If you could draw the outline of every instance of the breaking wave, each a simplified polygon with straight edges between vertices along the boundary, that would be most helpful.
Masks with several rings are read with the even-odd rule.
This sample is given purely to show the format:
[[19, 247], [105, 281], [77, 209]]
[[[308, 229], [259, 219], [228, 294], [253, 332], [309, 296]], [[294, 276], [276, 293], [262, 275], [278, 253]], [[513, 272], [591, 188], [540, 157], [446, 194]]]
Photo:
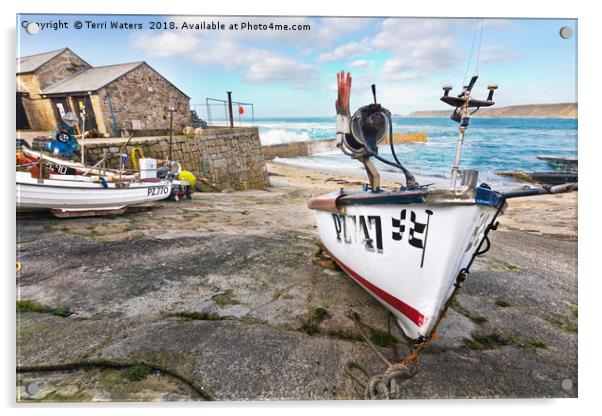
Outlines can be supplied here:
[[292, 130], [282, 129], [268, 129], [270, 130], [261, 131], [259, 132], [260, 136], [260, 140], [262, 145], [271, 145], [287, 143], [292, 142], [303, 141], [307, 141], [311, 140], [310, 135], [306, 132], [300, 132]]

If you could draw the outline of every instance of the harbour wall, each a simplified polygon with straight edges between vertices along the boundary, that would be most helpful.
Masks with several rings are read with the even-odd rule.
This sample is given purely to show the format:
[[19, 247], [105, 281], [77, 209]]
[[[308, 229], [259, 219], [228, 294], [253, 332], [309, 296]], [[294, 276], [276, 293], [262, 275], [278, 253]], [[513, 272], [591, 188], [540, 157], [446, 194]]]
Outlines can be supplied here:
[[[262, 153], [258, 130], [254, 127], [236, 127], [234, 128], [213, 128], [201, 131], [193, 135], [181, 136], [174, 136], [172, 143], [172, 153], [173, 159], [181, 163], [183, 169], [191, 172], [196, 176], [205, 178], [218, 189], [241, 190], [256, 189], [269, 186], [269, 179], [264, 157]], [[84, 141], [87, 164], [92, 164], [105, 157], [107, 167], [115, 168], [119, 166], [119, 154], [121, 147], [126, 143], [127, 137], [118, 139], [89, 139]], [[141, 147], [145, 157], [161, 160], [167, 159], [169, 154], [169, 137], [146, 137], [132, 139], [126, 148], [128, 156], [126, 168], [133, 168], [131, 155], [133, 147]]]
[[324, 139], [326, 140], [303, 141], [299, 141], [272, 145], [262, 146], [262, 151], [263, 155], [266, 160], [271, 160], [277, 157], [286, 158], [306, 156], [318, 153], [322, 153], [338, 149], [336, 148], [336, 139]]

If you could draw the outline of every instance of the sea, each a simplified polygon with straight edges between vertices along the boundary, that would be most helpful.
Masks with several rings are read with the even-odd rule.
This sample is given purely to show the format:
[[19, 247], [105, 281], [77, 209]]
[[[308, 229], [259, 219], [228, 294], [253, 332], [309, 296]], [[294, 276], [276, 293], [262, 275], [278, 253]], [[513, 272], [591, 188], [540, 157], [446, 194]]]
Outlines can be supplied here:
[[[537, 156], [577, 157], [577, 119], [482, 118], [473, 118], [465, 136], [460, 169], [474, 169], [479, 171], [479, 181], [505, 189], [516, 187], [518, 182], [508, 177], [497, 175], [496, 171], [524, 170], [529, 171], [551, 170], [544, 161], [539, 160]], [[448, 118], [430, 118], [394, 117], [393, 122], [394, 132], [419, 132], [427, 134], [428, 142], [399, 144], [394, 147], [399, 159], [419, 180], [421, 184], [433, 183], [436, 187], [447, 186], [453, 162], [458, 134], [458, 124]], [[255, 120], [262, 144], [267, 145], [297, 141], [330, 139], [335, 137], [335, 117], [318, 118], [261, 118]], [[337, 150], [331, 152], [304, 157], [277, 160], [283, 163], [335, 173], [363, 174], [363, 166]], [[384, 179], [395, 180], [402, 177], [395, 169], [375, 161]], [[379, 155], [392, 160], [389, 145], [380, 145]]]

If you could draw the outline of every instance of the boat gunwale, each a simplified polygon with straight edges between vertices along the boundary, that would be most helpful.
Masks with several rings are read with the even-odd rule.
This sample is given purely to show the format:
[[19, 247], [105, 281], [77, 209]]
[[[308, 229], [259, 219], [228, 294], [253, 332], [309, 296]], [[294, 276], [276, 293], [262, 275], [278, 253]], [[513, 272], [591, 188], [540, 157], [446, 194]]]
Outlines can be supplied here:
[[[40, 186], [48, 188], [56, 188], [72, 190], [87, 190], [85, 191], [95, 190], [104, 191], [117, 190], [124, 191], [122, 190], [141, 189], [146, 189], [154, 187], [170, 186], [169, 182], [162, 183], [152, 182], [141, 182], [137, 183], [133, 186], [130, 187], [131, 183], [127, 183], [128, 186], [124, 186], [118, 187], [116, 186], [104, 188], [101, 183], [89, 182], [82, 182], [89, 184], [99, 186], [91, 186], [87, 187], [79, 186], [64, 186], [47, 183], [48, 179], [41, 183], [16, 182], [16, 186]], [[72, 183], [77, 181], [64, 181]]]
[[369, 205], [401, 205], [418, 204], [441, 205], [479, 205], [497, 208], [504, 203], [504, 196], [499, 192], [483, 187], [477, 187], [474, 191], [470, 190], [459, 193], [451, 190], [374, 192], [368, 191], [354, 191], [347, 193], [343, 190], [336, 192], [311, 198], [307, 202], [308, 207], [313, 210], [332, 212], [343, 212], [346, 206]]

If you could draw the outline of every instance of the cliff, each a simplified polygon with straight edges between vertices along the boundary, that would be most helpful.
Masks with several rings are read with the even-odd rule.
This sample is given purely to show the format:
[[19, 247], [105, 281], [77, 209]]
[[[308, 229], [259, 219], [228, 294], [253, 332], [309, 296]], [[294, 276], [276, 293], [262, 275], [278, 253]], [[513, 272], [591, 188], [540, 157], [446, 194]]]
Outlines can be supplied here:
[[[481, 109], [473, 116], [484, 118], [577, 118], [578, 114], [578, 107], [577, 103], [560, 103], [556, 104], [540, 104], [518, 105], [495, 108], [489, 108]], [[450, 109], [433, 111], [414, 111], [408, 115], [412, 117], [449, 117], [451, 113], [451, 107]]]

